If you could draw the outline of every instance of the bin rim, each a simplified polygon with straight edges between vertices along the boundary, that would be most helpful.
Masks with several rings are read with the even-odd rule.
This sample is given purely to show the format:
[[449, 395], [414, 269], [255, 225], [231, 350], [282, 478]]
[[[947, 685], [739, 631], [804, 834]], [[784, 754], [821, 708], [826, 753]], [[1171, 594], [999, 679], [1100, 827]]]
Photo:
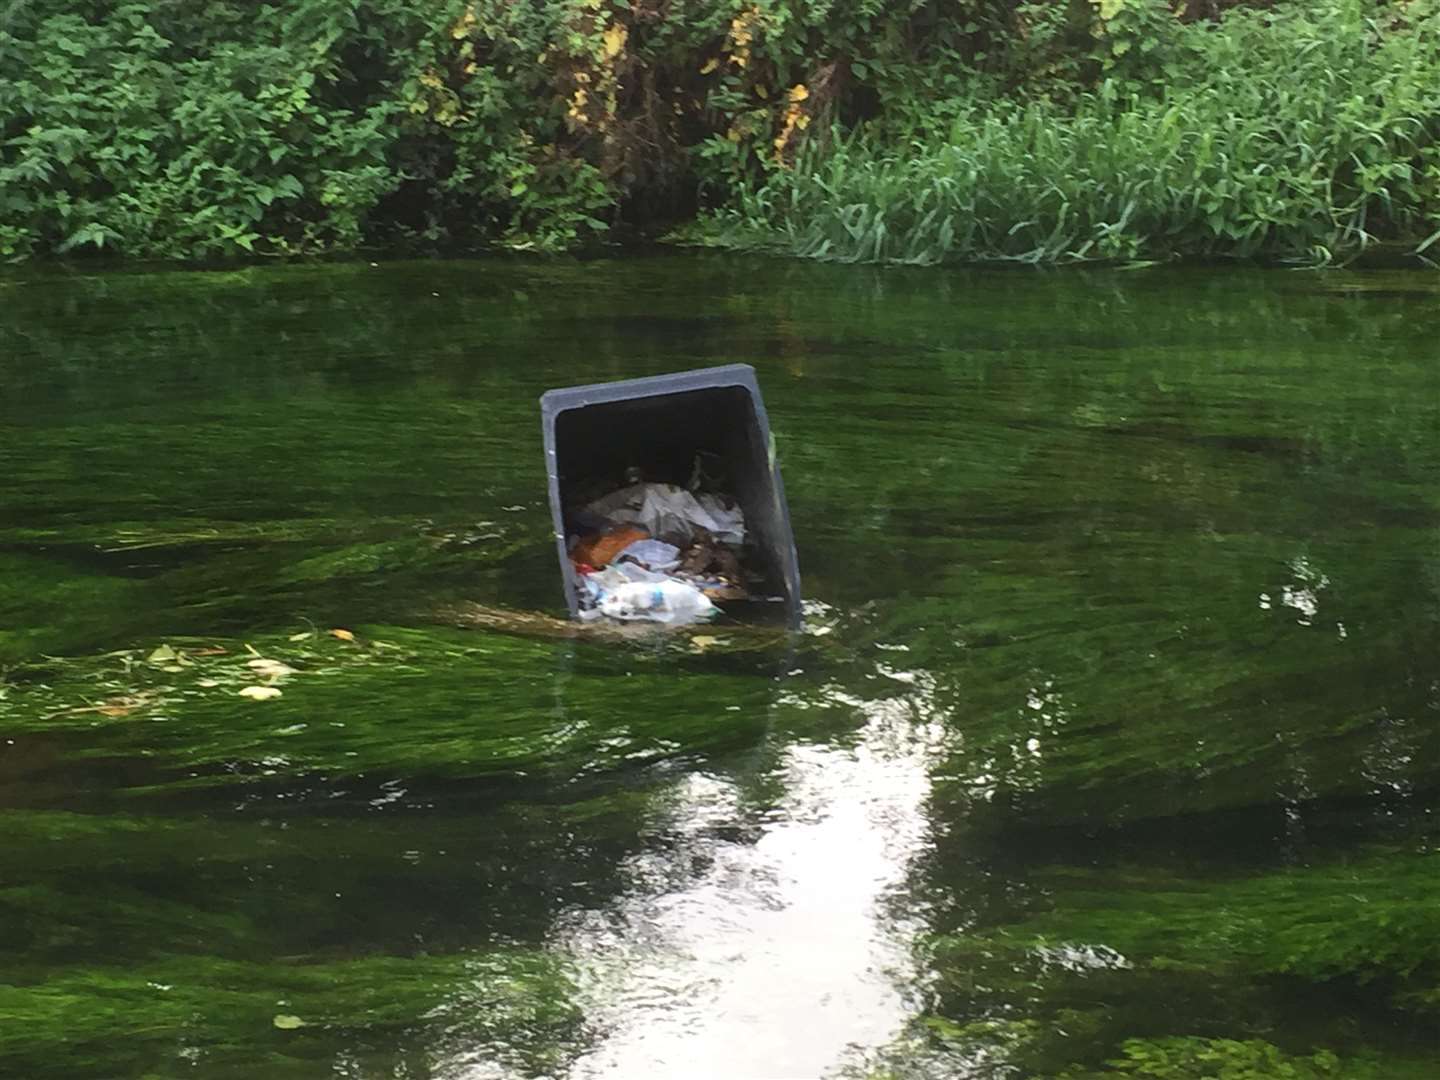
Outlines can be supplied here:
[[637, 378], [580, 385], [547, 390], [540, 397], [541, 410], [548, 418], [573, 409], [642, 397], [662, 396], [690, 391], [736, 386], [743, 387], [759, 398], [758, 378], [752, 365], [741, 363], [731, 364]]

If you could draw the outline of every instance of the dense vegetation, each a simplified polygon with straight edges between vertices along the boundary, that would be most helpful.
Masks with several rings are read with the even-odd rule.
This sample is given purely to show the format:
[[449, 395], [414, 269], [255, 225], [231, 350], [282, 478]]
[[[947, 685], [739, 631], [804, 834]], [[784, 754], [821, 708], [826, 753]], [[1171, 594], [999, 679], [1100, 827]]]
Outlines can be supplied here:
[[1221, 23], [1180, 24], [1150, 6], [1107, 0], [1098, 9], [1104, 47], [1101, 78], [1089, 85], [1076, 74], [1077, 94], [959, 95], [945, 100], [905, 138], [865, 131], [804, 154], [794, 169], [772, 169], [761, 184], [741, 185], [737, 200], [698, 233], [723, 246], [765, 246], [812, 257], [928, 264], [951, 258], [1048, 262], [1256, 256], [1320, 265], [1379, 247], [1422, 253], [1440, 237], [1440, 22], [1435, 5], [1375, 5], [1346, 0], [1233, 12]]
[[703, 0], [699, 2], [574, 0], [317, 0], [267, 5], [189, 0], [11, 0], [0, 19], [0, 254], [9, 259], [96, 249], [149, 258], [479, 247], [561, 250], [637, 226], [652, 230], [701, 217], [685, 238], [828, 258], [929, 262], [963, 257], [1047, 261], [1255, 255], [1326, 263], [1383, 243], [1424, 250], [1440, 228], [1440, 10], [1433, 0], [1336, 0], [1225, 12], [1216, 0], [1072, 0], [1068, 3], [912, 0]]

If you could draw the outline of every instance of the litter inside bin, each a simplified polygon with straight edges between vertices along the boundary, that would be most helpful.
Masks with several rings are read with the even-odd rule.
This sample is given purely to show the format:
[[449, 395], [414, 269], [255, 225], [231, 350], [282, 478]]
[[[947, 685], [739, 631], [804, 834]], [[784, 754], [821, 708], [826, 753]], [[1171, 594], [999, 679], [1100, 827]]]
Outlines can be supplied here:
[[654, 483], [635, 483], [598, 499], [585, 508], [587, 512], [610, 522], [638, 524], [655, 537], [668, 537], [678, 543], [688, 543], [696, 539], [698, 529], [722, 542], [739, 545], [745, 540], [743, 514], [738, 506], [728, 506], [720, 495], [712, 493], [696, 494], [672, 484]]
[[732, 500], [716, 492], [696, 492], [668, 483], [631, 482], [582, 506], [572, 516], [578, 530], [569, 538], [569, 551], [580, 585], [580, 617], [606, 616], [618, 619], [678, 623], [697, 621], [719, 613], [713, 601], [749, 599], [748, 578], [742, 566], [745, 526], [743, 510]]

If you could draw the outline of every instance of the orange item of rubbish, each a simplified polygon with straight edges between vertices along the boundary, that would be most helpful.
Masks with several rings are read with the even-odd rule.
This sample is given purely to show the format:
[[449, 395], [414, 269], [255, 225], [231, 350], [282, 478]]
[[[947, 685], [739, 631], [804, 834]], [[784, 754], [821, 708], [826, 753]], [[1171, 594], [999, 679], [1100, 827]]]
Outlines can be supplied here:
[[570, 559], [577, 564], [586, 564], [597, 569], [607, 566], [621, 552], [633, 542], [650, 538], [649, 531], [639, 526], [619, 526], [612, 531], [582, 540], [570, 551]]

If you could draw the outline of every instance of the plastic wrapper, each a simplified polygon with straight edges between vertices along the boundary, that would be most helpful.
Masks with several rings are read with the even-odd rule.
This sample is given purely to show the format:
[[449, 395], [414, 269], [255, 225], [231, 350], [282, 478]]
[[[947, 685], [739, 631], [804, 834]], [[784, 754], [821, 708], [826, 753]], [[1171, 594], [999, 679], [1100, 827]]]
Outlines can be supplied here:
[[680, 565], [681, 557], [680, 549], [674, 545], [653, 539], [643, 539], [632, 542], [615, 556], [615, 561], [633, 561], [653, 571], [666, 572], [674, 570]]
[[721, 496], [710, 493], [696, 495], [676, 485], [657, 483], [639, 483], [622, 488], [591, 503], [585, 509], [587, 513], [618, 523], [630, 523], [644, 528], [654, 537], [682, 545], [688, 544], [698, 537], [697, 528], [702, 529], [721, 542], [738, 545], [745, 543], [744, 515], [738, 506], [728, 506]]

